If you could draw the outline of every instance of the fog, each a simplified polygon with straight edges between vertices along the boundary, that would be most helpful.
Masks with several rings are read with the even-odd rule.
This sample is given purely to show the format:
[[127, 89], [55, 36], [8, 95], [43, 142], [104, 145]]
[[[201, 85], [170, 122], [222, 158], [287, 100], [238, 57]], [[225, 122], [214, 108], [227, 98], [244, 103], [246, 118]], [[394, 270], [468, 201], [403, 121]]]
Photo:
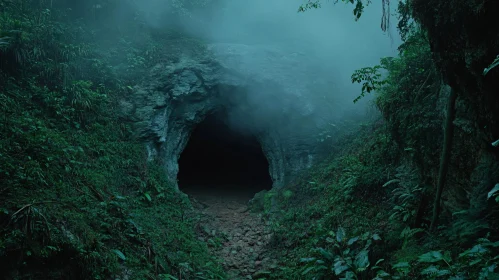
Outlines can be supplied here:
[[358, 21], [354, 21], [353, 5], [340, 2], [336, 4], [332, 1], [324, 0], [321, 8], [298, 13], [298, 7], [307, 0], [229, 0], [197, 1], [204, 3], [208, 3], [207, 7], [184, 10], [185, 2], [174, 0], [142, 0], [134, 2], [139, 10], [146, 15], [147, 24], [156, 28], [176, 28], [188, 35], [201, 39], [208, 43], [237, 43], [249, 45], [261, 45], [277, 47], [283, 50], [300, 54], [306, 64], [315, 64], [313, 75], [322, 77], [326, 80], [320, 94], [326, 93], [324, 97], [331, 106], [331, 112], [335, 112], [337, 117], [344, 119], [365, 114], [367, 105], [372, 96], [368, 96], [354, 105], [352, 100], [361, 93], [361, 85], [351, 83], [351, 75], [355, 69], [378, 64], [381, 57], [394, 56], [401, 41], [393, 25], [387, 33], [381, 31], [380, 24], [382, 12], [381, 1], [375, 1], [366, 8], [362, 16]]

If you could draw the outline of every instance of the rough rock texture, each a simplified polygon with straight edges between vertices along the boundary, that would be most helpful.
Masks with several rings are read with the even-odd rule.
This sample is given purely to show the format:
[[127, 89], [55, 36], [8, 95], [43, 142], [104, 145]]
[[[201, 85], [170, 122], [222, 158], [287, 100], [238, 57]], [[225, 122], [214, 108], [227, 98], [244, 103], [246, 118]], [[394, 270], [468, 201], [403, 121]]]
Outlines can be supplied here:
[[207, 50], [197, 55], [186, 55], [175, 62], [157, 64], [139, 85], [135, 86], [131, 97], [122, 101], [123, 114], [135, 121], [137, 130], [147, 143], [150, 158], [159, 157], [164, 163], [165, 170], [173, 182], [178, 172], [178, 160], [187, 143], [193, 128], [209, 114], [222, 109], [227, 111], [229, 125], [253, 134], [259, 139], [270, 166], [269, 171], [274, 183], [274, 187], [280, 187], [302, 170], [307, 168], [327, 154], [324, 149], [325, 144], [319, 145], [318, 136], [328, 125], [329, 108], [315, 96], [320, 96], [316, 88], [325, 88], [323, 80], [316, 77], [317, 73], [311, 66], [304, 65], [305, 56], [295, 53], [285, 53], [276, 48], [269, 47], [228, 44], [207, 45]]
[[[472, 108], [472, 114], [476, 118], [477, 126], [489, 143], [499, 138], [499, 96], [497, 92], [499, 85], [499, 69], [494, 69], [484, 76], [483, 72], [484, 68], [488, 67], [499, 53], [499, 17], [496, 13], [499, 9], [499, 1], [457, 0], [411, 0], [413, 15], [428, 32], [428, 36], [435, 61], [441, 72], [445, 81], [457, 91], [459, 98], [465, 99]], [[495, 155], [499, 158], [499, 149], [495, 149]]]
[[[485, 215], [491, 224], [495, 224], [497, 220], [497, 215], [485, 214], [487, 203], [486, 193], [499, 181], [499, 148], [491, 144], [499, 138], [499, 68], [492, 69], [485, 77], [482, 71], [491, 64], [499, 53], [499, 17], [497, 13], [499, 9], [499, 1], [489, 0], [410, 0], [414, 18], [426, 29], [434, 59], [446, 83], [456, 90], [461, 108], [466, 108], [465, 114], [453, 123], [462, 131], [469, 132], [469, 138], [474, 139], [476, 144], [466, 140], [466, 150], [483, 149], [487, 153], [477, 152], [480, 158], [471, 176], [471, 181], [463, 187], [454, 184], [450, 189], [455, 197], [463, 196], [464, 189], [469, 202], [468, 220], [482, 220]], [[459, 149], [461, 154], [465, 149]], [[468, 157], [468, 161], [474, 162]]]

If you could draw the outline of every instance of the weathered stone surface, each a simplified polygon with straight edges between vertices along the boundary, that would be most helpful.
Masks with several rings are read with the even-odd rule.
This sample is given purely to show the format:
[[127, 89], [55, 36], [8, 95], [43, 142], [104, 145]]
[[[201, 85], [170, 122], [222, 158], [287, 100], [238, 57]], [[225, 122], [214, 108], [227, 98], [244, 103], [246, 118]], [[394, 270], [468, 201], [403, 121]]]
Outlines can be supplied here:
[[[492, 70], [485, 77], [483, 74], [484, 68], [489, 66], [494, 60], [498, 54], [499, 44], [499, 18], [495, 11], [499, 10], [499, 1], [481, 1], [461, 0], [432, 0], [428, 1], [414, 0], [411, 4], [414, 18], [422, 25], [428, 33], [428, 37], [434, 59], [441, 73], [444, 81], [457, 91], [459, 97], [464, 99], [473, 112], [469, 114], [475, 118], [479, 128], [488, 135], [490, 143], [499, 137], [499, 97], [497, 93], [499, 86], [499, 71]], [[499, 157], [499, 150], [494, 150], [495, 155]]]
[[133, 96], [121, 102], [125, 116], [135, 122], [137, 131], [147, 144], [150, 159], [160, 157], [170, 178], [174, 183], [178, 172], [178, 160], [194, 127], [208, 115], [222, 109], [229, 113], [228, 125], [255, 135], [261, 144], [270, 166], [269, 170], [275, 188], [283, 185], [300, 171], [310, 167], [326, 154], [324, 146], [320, 146], [316, 136], [328, 125], [327, 113], [329, 109], [317, 97], [317, 88], [323, 88], [324, 80], [319, 79], [312, 66], [305, 64], [307, 60], [301, 54], [285, 53], [277, 48], [231, 44], [217, 44], [207, 46], [207, 52], [194, 56], [186, 56], [174, 63], [156, 65], [139, 85], [135, 86]]

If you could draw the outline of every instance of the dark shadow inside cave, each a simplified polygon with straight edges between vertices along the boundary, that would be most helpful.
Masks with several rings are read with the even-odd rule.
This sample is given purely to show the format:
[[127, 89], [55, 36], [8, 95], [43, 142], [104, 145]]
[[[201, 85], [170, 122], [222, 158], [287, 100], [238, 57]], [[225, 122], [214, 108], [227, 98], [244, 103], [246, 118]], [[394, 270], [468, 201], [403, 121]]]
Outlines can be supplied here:
[[189, 195], [209, 195], [232, 196], [236, 199], [249, 199], [256, 193], [262, 190], [271, 189], [272, 181], [269, 174], [269, 164], [256, 137], [250, 134], [246, 134], [233, 129], [227, 125], [227, 114], [222, 111], [209, 116], [195, 127], [186, 146], [179, 159], [178, 183], [180, 190]]

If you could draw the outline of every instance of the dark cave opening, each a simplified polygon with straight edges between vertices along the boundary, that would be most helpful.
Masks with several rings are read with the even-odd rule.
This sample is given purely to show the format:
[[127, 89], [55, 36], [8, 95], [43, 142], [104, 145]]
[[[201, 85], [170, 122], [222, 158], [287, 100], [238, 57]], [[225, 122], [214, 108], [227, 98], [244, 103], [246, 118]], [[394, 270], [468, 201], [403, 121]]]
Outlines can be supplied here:
[[197, 194], [202, 193], [222, 195], [226, 196], [234, 195], [241, 197], [251, 198], [258, 191], [271, 189], [272, 181], [269, 172], [269, 164], [256, 137], [253, 135], [242, 133], [226, 124], [227, 117], [226, 113], [222, 111], [209, 116], [195, 127], [186, 146], [179, 159], [178, 183], [180, 190], [187, 194]]

